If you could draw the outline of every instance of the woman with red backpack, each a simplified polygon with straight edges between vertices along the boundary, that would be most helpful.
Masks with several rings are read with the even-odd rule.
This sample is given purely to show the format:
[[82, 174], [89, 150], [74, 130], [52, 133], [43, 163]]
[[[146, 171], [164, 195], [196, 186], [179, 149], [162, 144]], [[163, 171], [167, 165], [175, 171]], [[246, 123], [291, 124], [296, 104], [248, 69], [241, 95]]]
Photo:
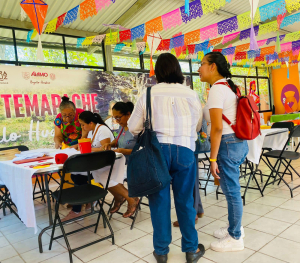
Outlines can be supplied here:
[[241, 225], [242, 220], [243, 208], [239, 180], [239, 167], [245, 159], [248, 152], [248, 148], [247, 141], [237, 138], [235, 133], [230, 125], [224, 119], [223, 114], [234, 126], [236, 123], [236, 118], [238, 101], [237, 92], [237, 87], [231, 79], [230, 66], [227, 62], [223, 54], [219, 52], [210, 52], [203, 57], [201, 65], [198, 71], [201, 81], [209, 83], [211, 86], [207, 103], [203, 110], [205, 119], [208, 123], [208, 134], [210, 135], [211, 147], [210, 159], [211, 165], [211, 172], [214, 177], [219, 180], [223, 192], [226, 197], [228, 205], [228, 216], [229, 226], [214, 231], [214, 236], [220, 240], [211, 243], [211, 249], [220, 252], [244, 250], [244, 244], [243, 239], [244, 235], [244, 231]]

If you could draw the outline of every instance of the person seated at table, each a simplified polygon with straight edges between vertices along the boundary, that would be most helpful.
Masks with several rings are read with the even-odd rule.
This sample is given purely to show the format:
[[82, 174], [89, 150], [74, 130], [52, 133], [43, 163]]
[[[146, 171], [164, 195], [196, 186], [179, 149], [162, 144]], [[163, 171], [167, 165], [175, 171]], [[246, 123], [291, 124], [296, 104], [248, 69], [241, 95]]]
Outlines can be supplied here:
[[115, 137], [117, 136], [117, 132], [120, 126], [119, 125], [113, 117], [112, 114], [112, 109], [113, 107], [116, 103], [116, 101], [112, 100], [114, 101], [110, 101], [109, 105], [109, 109], [107, 118], [105, 119], [105, 123], [112, 131]]
[[[126, 164], [131, 153], [133, 148], [136, 143], [137, 138], [132, 135], [129, 131], [127, 125], [129, 119], [133, 110], [134, 106], [132, 102], [117, 102], [112, 109], [112, 113], [113, 117], [117, 122], [120, 126], [118, 133], [117, 138], [110, 143], [104, 144], [102, 148], [105, 150], [109, 150], [113, 147], [118, 147], [113, 151], [120, 153], [124, 155], [126, 159]], [[130, 203], [127, 198], [128, 203], [128, 207], [127, 212], [122, 217], [128, 217], [134, 214], [137, 208], [138, 208], [139, 200], [138, 198], [131, 198]], [[116, 193], [114, 193], [115, 199], [114, 207], [110, 211], [110, 213], [114, 213], [118, 211], [122, 205], [126, 200], [125, 196], [119, 195]], [[122, 185], [126, 191], [128, 190]], [[124, 172], [126, 175], [126, 170]]]
[[63, 96], [59, 107], [60, 113], [56, 117], [54, 122], [55, 126], [55, 133], [54, 137], [55, 147], [57, 149], [61, 148], [63, 143], [67, 146], [72, 147], [77, 149], [78, 145], [78, 139], [87, 137], [87, 133], [83, 132], [80, 124], [78, 118], [80, 114], [84, 110], [80, 109], [77, 109], [74, 103], [67, 98], [69, 97]]

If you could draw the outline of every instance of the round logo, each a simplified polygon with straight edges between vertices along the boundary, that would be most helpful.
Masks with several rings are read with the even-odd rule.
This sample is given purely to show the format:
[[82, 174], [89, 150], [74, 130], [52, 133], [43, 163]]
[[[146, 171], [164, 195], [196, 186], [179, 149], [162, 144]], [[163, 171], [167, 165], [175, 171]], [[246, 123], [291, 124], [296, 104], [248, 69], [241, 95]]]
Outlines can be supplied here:
[[51, 73], [50, 76], [51, 80], [55, 80], [55, 78], [56, 78], [54, 73]]
[[281, 101], [285, 108], [285, 112], [288, 113], [290, 113], [298, 110], [299, 96], [299, 92], [296, 86], [292, 84], [289, 84], [283, 87], [281, 94]]

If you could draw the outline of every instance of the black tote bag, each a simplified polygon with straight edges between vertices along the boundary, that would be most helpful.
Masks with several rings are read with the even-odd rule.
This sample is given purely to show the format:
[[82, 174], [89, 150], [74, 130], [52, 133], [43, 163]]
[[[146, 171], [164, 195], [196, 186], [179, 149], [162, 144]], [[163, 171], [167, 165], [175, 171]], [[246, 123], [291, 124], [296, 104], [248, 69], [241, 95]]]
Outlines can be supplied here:
[[131, 154], [129, 157], [127, 168], [127, 177], [129, 197], [140, 197], [152, 194], [158, 192], [169, 184], [170, 184], [171, 179], [165, 158], [162, 152], [160, 144], [156, 136], [156, 132], [152, 130], [151, 117], [151, 87], [147, 87], [146, 110], [146, 118], [144, 131], [140, 134]]

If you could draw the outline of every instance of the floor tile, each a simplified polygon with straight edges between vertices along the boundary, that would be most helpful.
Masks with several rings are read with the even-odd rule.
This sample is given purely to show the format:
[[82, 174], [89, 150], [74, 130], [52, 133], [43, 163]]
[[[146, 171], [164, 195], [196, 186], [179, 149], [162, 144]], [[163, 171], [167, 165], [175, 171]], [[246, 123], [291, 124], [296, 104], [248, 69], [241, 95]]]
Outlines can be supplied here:
[[3, 237], [0, 237], [0, 248], [10, 245], [10, 244], [5, 237], [1, 236]]
[[289, 199], [280, 198], [272, 196], [270, 196], [266, 195], [266, 196], [260, 198], [254, 201], [254, 203], [257, 203], [265, 205], [273, 206], [277, 207], [279, 206], [288, 200]]
[[300, 253], [300, 243], [278, 237], [276, 237], [276, 238], [260, 250], [261, 253], [271, 256], [286, 262], [293, 263], [299, 263]]
[[249, 258], [245, 261], [243, 262], [246, 263], [280, 263], [285, 262], [280, 260], [279, 260], [269, 256], [268, 256], [260, 253], [256, 253], [254, 254]]
[[204, 216], [203, 217], [198, 219], [198, 223], [194, 225], [196, 226], [195, 227], [197, 230], [207, 225], [216, 220], [215, 218], [208, 217], [208, 216], [204, 214]]
[[154, 251], [153, 246], [150, 245], [153, 243], [153, 236], [151, 235], [147, 235], [145, 236], [140, 238], [122, 247], [122, 248], [136, 256], [140, 258], [142, 258], [148, 255]]
[[256, 252], [254, 251], [247, 248], [246, 247], [243, 251], [233, 252], [228, 252], [224, 253], [216, 252], [210, 249], [206, 251], [204, 257], [217, 263], [239, 263], [243, 262], [248, 258]]
[[290, 192], [285, 190], [279, 189], [277, 189], [273, 191], [267, 194], [266, 193], [266, 197], [267, 195], [269, 196], [273, 196], [281, 198], [286, 198], [284, 199], [291, 198]]
[[222, 217], [228, 213], [228, 212], [227, 208], [225, 208], [217, 206], [212, 206], [205, 209], [205, 215], [212, 218], [218, 219]]
[[282, 233], [279, 236], [283, 238], [289, 239], [290, 240], [295, 241], [300, 243], [300, 226], [298, 225], [293, 225], [287, 229]]
[[[129, 225], [119, 221], [116, 219], [112, 219], [109, 221], [114, 232], [118, 231], [122, 229], [130, 227]], [[100, 225], [100, 223], [97, 230], [97, 234], [101, 235], [102, 236], [106, 236], [111, 234], [108, 226], [106, 224], [106, 228], [105, 229], [103, 224]], [[91, 230], [90, 231], [94, 232], [94, 227], [89, 229]]]
[[33, 233], [35, 232], [34, 228], [26, 228], [25, 230], [17, 232], [12, 234], [6, 235], [5, 236], [11, 244], [13, 244], [30, 238], [39, 234], [37, 233], [38, 234]]
[[299, 213], [300, 209], [300, 201], [294, 200], [289, 200], [283, 204], [278, 207], [282, 208], [287, 209], [295, 211], [298, 211]]
[[96, 258], [119, 248], [115, 245], [112, 245], [112, 243], [106, 240], [105, 240], [88, 247], [87, 247], [76, 252], [75, 251], [75, 256], [76, 256], [81, 260], [84, 262], [87, 262], [92, 260]]
[[23, 259], [19, 256], [15, 256], [15, 257], [10, 258], [0, 262], [4, 263], [24, 263]]
[[17, 255], [18, 255], [15, 249], [10, 245], [0, 248], [0, 263], [3, 260], [13, 257]]
[[[44, 261], [41, 262], [45, 263], [67, 263], [71, 262], [69, 260], [69, 254], [66, 252], [57, 256], [55, 256]], [[73, 263], [80, 263], [83, 261], [79, 260], [74, 254], [72, 255]]]
[[148, 233], [152, 233], [153, 232], [153, 228], [151, 218], [150, 218], [148, 219], [147, 219], [137, 223], [135, 223], [134, 228], [136, 228]]
[[[12, 245], [19, 254], [21, 254], [34, 249], [38, 248], [38, 236], [34, 236], [34, 237], [12, 244]], [[42, 237], [42, 244], [43, 246], [49, 244], [50, 242], [50, 236], [45, 233], [44, 233]]]
[[115, 241], [116, 245], [121, 246], [131, 242], [140, 238], [143, 236], [147, 235], [147, 233], [140, 230], [136, 228], [133, 228], [131, 231], [128, 227], [127, 229], [123, 229], [116, 232], [115, 233]]
[[116, 250], [112, 251], [93, 260], [88, 263], [110, 263], [114, 262], [131, 263], [135, 262], [140, 259], [139, 258], [124, 250], [124, 249], [119, 248]]
[[62, 246], [56, 242], [54, 242], [51, 250], [48, 250], [48, 245], [43, 246], [43, 253], [40, 253], [38, 248], [29, 251], [22, 254], [21, 255], [21, 256], [26, 263], [34, 263], [41, 262], [54, 257], [67, 251], [66, 250], [63, 246]]
[[[148, 213], [142, 212], [144, 211], [139, 211], [138, 216], [137, 214], [136, 220], [135, 222], [137, 223], [149, 218], [150, 218], [150, 214]], [[129, 225], [133, 224], [132, 223], [132, 219], [128, 218], [124, 218], [121, 216], [122, 217], [118, 217], [117, 220], [118, 220]]]
[[247, 204], [244, 208], [244, 212], [250, 213], [253, 214], [260, 216], [262, 216], [271, 211], [275, 209], [275, 207], [263, 205], [255, 203], [249, 203], [251, 204]]
[[300, 212], [296, 211], [289, 210], [287, 209], [277, 208], [273, 210], [265, 215], [264, 216], [264, 217], [271, 218], [277, 220], [282, 221], [293, 224], [294, 223], [296, 223], [299, 219], [300, 221]]
[[274, 236], [269, 234], [265, 233], [252, 229], [246, 227], [245, 229], [244, 227], [245, 233], [244, 243], [245, 247], [246, 247], [252, 250], [258, 251], [265, 245], [275, 238]]
[[279, 221], [272, 219], [263, 217], [261, 218], [260, 218], [254, 222], [248, 225], [247, 227], [253, 229], [266, 233], [273, 235], [278, 235], [292, 225], [290, 224], [285, 222]]
[[27, 229], [26, 225], [19, 221], [19, 223], [14, 224], [6, 226], [6, 227], [1, 228], [1, 232], [5, 235], [13, 234], [13, 233], [21, 231]]

